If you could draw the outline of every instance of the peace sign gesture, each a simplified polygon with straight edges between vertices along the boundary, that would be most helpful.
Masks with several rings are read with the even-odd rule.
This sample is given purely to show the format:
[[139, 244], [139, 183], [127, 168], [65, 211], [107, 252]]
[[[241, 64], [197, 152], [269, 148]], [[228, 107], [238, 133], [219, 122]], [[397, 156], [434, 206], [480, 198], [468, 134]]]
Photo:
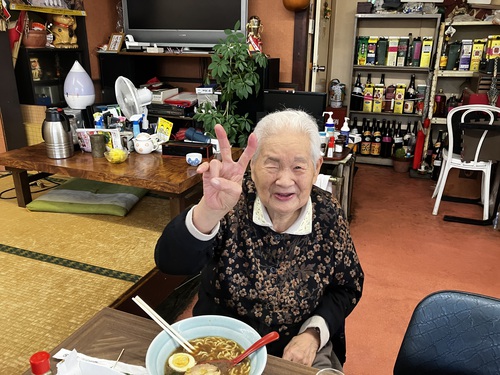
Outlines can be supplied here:
[[209, 162], [205, 162], [198, 167], [197, 172], [203, 174], [203, 197], [193, 212], [193, 223], [201, 232], [208, 233], [212, 230], [222, 217], [234, 207], [240, 197], [242, 190], [242, 183], [244, 174], [251, 159], [255, 152], [257, 145], [257, 140], [255, 135], [251, 134], [248, 139], [247, 146], [240, 157], [238, 161], [233, 161], [232, 157], [231, 148], [227, 135], [222, 125], [218, 124], [215, 127], [216, 136], [219, 142], [220, 151], [222, 160], [213, 159]]

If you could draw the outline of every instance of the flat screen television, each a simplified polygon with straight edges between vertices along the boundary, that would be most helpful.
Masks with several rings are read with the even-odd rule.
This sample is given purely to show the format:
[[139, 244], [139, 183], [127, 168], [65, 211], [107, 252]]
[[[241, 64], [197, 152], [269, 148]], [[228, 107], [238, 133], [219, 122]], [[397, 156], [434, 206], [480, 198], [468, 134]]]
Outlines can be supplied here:
[[156, 43], [158, 46], [211, 48], [226, 36], [224, 30], [233, 29], [237, 21], [241, 21], [240, 30], [245, 34], [248, 17], [248, 0], [182, 0], [178, 1], [170, 0], [122, 0], [123, 12], [123, 23], [125, 35], [132, 35], [136, 42]]
[[257, 117], [262, 117], [262, 115], [284, 109], [299, 109], [308, 113], [314, 117], [318, 124], [318, 129], [323, 130], [324, 126], [324, 118], [323, 113], [326, 109], [327, 93], [301, 91], [265, 90], [263, 94], [263, 107], [264, 113], [259, 113]]

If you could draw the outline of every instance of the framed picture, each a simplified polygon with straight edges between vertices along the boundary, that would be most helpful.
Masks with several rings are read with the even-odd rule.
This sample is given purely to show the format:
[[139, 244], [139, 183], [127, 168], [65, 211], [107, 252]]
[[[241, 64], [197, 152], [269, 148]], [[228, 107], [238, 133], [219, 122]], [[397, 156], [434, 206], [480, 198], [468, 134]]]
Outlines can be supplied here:
[[124, 39], [124, 34], [122, 33], [112, 33], [110, 39], [109, 39], [107, 51], [112, 52], [119, 52], [123, 43]]

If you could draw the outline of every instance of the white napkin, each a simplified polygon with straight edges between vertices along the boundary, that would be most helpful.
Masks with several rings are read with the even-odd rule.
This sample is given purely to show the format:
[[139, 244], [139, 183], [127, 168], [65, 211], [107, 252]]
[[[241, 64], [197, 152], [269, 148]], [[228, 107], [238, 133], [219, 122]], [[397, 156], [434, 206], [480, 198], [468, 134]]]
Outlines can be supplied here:
[[70, 351], [66, 349], [62, 349], [54, 355], [54, 358], [64, 360], [57, 364], [57, 375], [120, 375], [124, 374], [137, 375], [148, 375], [147, 371], [144, 367], [140, 366], [131, 365], [119, 362], [95, 358], [79, 353], [75, 350]]
[[330, 180], [330, 175], [320, 174], [319, 174], [315, 183], [313, 184], [320, 188], [329, 192], [332, 193], [332, 184]]

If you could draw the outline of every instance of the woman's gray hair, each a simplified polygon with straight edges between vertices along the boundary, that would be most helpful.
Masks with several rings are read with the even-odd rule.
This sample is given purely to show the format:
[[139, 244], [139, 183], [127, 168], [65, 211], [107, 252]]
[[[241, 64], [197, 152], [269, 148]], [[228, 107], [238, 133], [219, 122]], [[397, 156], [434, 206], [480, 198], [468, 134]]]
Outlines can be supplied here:
[[272, 136], [289, 132], [295, 132], [302, 133], [306, 136], [310, 143], [311, 157], [315, 167], [321, 155], [320, 145], [319, 129], [315, 118], [303, 111], [292, 109], [287, 109], [271, 113], [262, 118], [257, 124], [253, 132], [257, 138], [257, 148], [253, 157], [254, 161], [260, 155], [262, 140], [266, 139]]

